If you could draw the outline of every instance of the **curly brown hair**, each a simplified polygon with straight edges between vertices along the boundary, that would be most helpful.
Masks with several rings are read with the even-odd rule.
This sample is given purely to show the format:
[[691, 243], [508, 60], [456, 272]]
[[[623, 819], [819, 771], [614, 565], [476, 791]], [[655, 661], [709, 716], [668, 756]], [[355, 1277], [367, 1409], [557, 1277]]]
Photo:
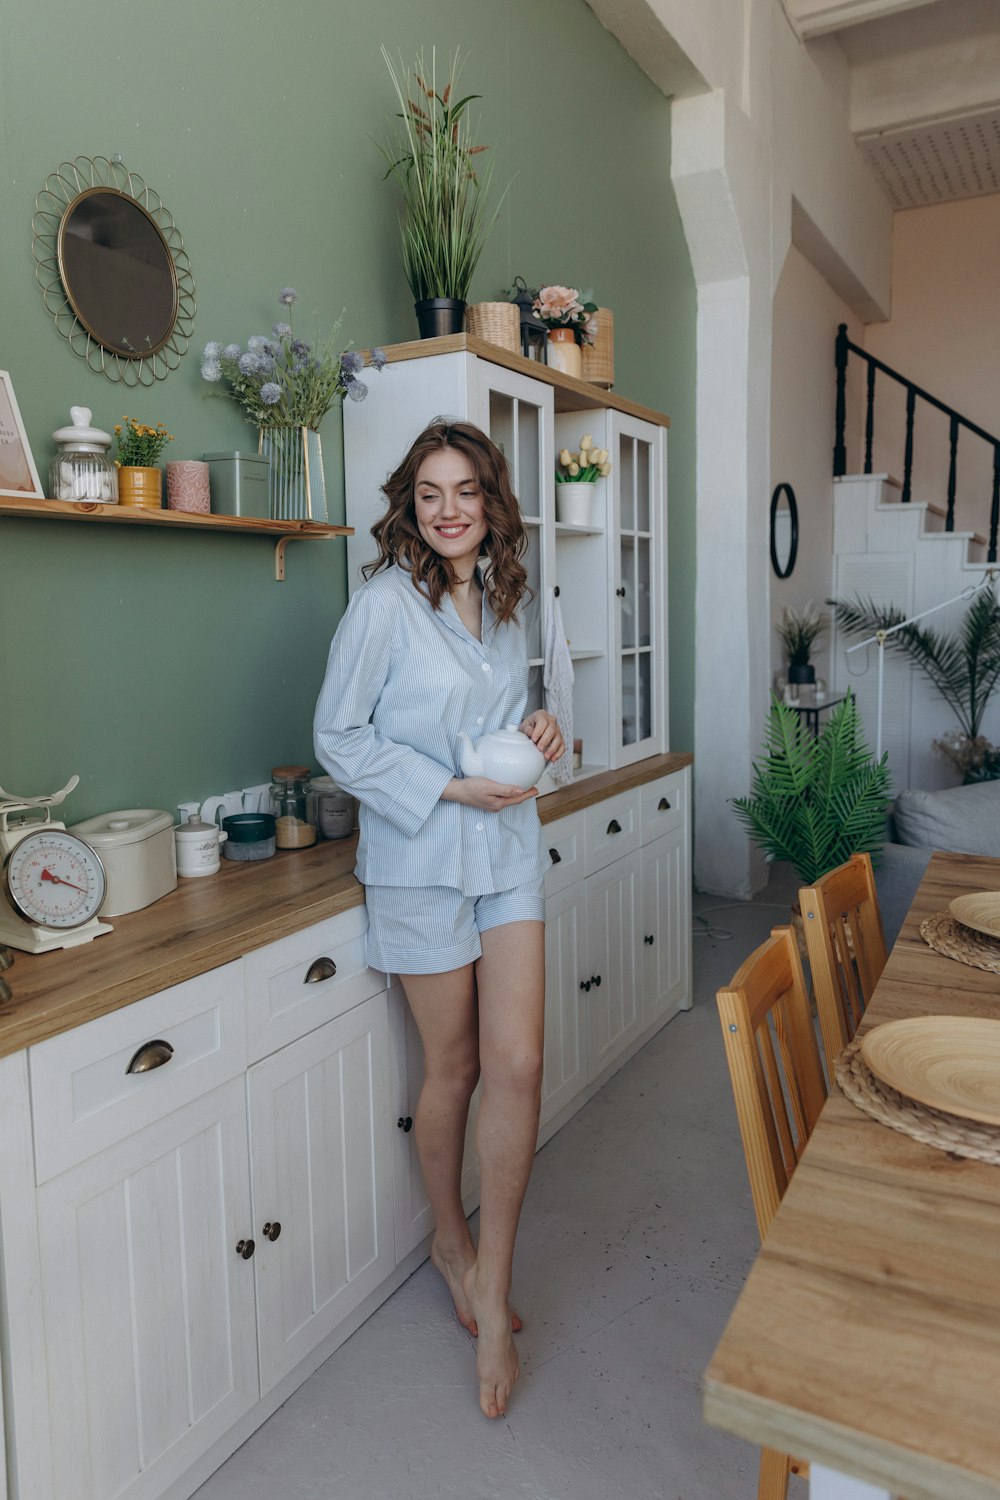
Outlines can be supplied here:
[[379, 549], [379, 557], [362, 568], [366, 580], [393, 563], [410, 572], [415, 586], [425, 592], [435, 610], [459, 580], [451, 562], [434, 551], [421, 535], [416, 522], [414, 496], [417, 472], [427, 456], [447, 448], [457, 449], [471, 461], [483, 498], [483, 513], [489, 529], [481, 550], [491, 563], [484, 576], [484, 588], [492, 610], [501, 624], [515, 619], [523, 597], [532, 595], [522, 561], [527, 551], [528, 541], [504, 456], [487, 434], [472, 424], [438, 418], [421, 433], [381, 489], [389, 502], [386, 514], [370, 529]]

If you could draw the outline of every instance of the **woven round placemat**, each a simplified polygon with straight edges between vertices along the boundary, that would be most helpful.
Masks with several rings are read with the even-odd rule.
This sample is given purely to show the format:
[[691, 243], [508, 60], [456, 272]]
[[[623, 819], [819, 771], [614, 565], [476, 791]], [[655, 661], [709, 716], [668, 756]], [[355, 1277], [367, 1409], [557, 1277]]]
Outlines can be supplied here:
[[959, 922], [946, 910], [924, 919], [920, 927], [921, 936], [935, 951], [971, 966], [990, 971], [1000, 973], [1000, 941], [965, 926]]
[[836, 1080], [844, 1095], [861, 1110], [880, 1122], [934, 1148], [959, 1156], [1000, 1165], [1000, 1128], [951, 1115], [908, 1098], [877, 1078], [866, 1065], [861, 1054], [861, 1038], [855, 1038], [835, 1062]]

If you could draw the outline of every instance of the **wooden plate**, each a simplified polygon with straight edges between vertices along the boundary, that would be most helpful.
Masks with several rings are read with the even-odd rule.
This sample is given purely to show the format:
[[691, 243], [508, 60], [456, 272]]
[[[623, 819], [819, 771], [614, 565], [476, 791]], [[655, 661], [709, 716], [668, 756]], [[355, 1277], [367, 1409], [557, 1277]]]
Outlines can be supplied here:
[[994, 938], [1000, 939], [1000, 892], [982, 892], [964, 895], [953, 899], [949, 904], [950, 915], [965, 926]]
[[911, 1099], [948, 1113], [991, 1124], [1000, 1124], [1000, 1020], [945, 1016], [912, 1018], [883, 1024], [864, 1035], [861, 1050], [865, 1063], [878, 1078]]

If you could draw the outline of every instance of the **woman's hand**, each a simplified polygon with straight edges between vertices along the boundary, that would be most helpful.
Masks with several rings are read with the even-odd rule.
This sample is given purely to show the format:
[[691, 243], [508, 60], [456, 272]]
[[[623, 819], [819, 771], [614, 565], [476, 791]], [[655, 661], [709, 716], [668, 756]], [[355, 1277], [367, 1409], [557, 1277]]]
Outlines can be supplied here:
[[536, 710], [522, 721], [519, 727], [535, 744], [549, 762], [556, 762], [565, 752], [565, 746], [562, 734], [556, 717], [544, 710]]
[[537, 796], [537, 787], [526, 791], [511, 785], [502, 784], [488, 778], [473, 776], [453, 779], [444, 789], [441, 795], [442, 800], [453, 801], [488, 812], [498, 812]]

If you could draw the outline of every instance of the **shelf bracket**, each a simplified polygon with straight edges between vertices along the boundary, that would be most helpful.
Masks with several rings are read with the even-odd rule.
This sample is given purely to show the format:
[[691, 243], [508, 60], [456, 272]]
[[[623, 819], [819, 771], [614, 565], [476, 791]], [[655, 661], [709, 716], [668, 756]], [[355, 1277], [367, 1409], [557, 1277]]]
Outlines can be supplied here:
[[282, 536], [277, 541], [275, 547], [275, 581], [285, 581], [285, 548], [289, 542], [305, 537], [307, 539], [316, 534], [297, 532]]

